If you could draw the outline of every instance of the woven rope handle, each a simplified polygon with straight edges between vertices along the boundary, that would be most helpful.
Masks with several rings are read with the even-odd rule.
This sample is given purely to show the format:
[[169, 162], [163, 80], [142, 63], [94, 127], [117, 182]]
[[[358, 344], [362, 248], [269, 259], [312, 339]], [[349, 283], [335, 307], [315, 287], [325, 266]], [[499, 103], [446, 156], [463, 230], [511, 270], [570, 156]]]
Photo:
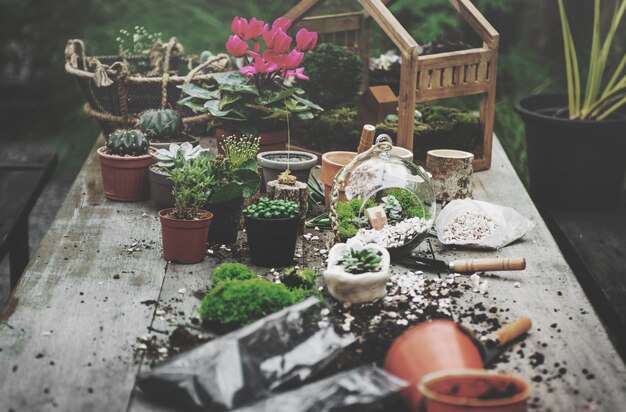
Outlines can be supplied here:
[[86, 66], [86, 58], [84, 44], [82, 40], [78, 39], [71, 39], [66, 43], [65, 52], [65, 57], [66, 63], [70, 65], [73, 68], [78, 69], [79, 60], [82, 63], [82, 69], [85, 70]]
[[184, 84], [188, 84], [199, 72], [205, 68], [210, 66], [222, 60], [228, 60], [229, 56], [223, 53], [217, 55], [209, 58], [204, 62], [200, 64], [191, 70], [187, 75], [184, 80]]
[[167, 45], [165, 56], [163, 64], [163, 72], [161, 86], [161, 91], [162, 95], [161, 102], [161, 108], [165, 109], [167, 105], [167, 87], [169, 79], [169, 75], [170, 61], [172, 54], [173, 49], [179, 45], [175, 37], [171, 37]]

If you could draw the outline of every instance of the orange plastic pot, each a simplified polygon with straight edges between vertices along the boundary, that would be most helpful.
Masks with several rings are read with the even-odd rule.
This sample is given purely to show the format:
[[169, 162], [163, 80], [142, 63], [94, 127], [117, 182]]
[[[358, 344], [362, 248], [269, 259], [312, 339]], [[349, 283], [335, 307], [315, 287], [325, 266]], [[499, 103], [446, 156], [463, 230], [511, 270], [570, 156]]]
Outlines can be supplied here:
[[[287, 129], [275, 131], [259, 131], [256, 136], [260, 138], [260, 144], [259, 153], [280, 150], [286, 150], [288, 135]], [[214, 137], [216, 138], [217, 142], [218, 153], [223, 155], [222, 144], [226, 137], [234, 135], [238, 137], [242, 137], [240, 133], [225, 129], [217, 128], [214, 133]]]
[[430, 412], [519, 412], [526, 411], [530, 390], [529, 384], [524, 380], [518, 377], [484, 370], [461, 370], [437, 372], [427, 375], [417, 387], [424, 399], [425, 411]]
[[322, 159], [321, 180], [325, 187], [326, 208], [329, 208], [330, 190], [333, 184], [336, 174], [345, 166], [352, 161], [357, 154], [356, 152], [338, 151], [333, 151], [322, 154]]
[[164, 260], [185, 264], [191, 264], [203, 261], [206, 253], [206, 243], [211, 222], [213, 216], [210, 212], [203, 210], [199, 210], [203, 218], [195, 220], [184, 220], [172, 218], [168, 215], [175, 209], [170, 208], [161, 210], [158, 214], [162, 229], [163, 254]]
[[156, 161], [148, 154], [140, 156], [114, 156], [106, 153], [106, 145], [96, 150], [99, 157], [105, 195], [109, 199], [119, 201], [141, 201], [146, 200], [150, 197], [149, 186], [149, 166]]
[[425, 376], [433, 372], [462, 369], [478, 369], [483, 367], [480, 351], [469, 337], [463, 333], [455, 322], [446, 320], [437, 320], [420, 324], [409, 329], [395, 340], [387, 354], [385, 361], [385, 370], [411, 383], [403, 394], [407, 403], [414, 412], [418, 412], [423, 398], [416, 387]]

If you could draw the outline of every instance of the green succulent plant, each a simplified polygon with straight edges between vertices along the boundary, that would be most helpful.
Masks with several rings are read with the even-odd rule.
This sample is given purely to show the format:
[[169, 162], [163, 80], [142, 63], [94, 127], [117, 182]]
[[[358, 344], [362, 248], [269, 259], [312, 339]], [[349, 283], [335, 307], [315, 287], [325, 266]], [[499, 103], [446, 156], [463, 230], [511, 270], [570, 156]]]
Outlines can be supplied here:
[[206, 159], [200, 158], [196, 158], [177, 167], [172, 170], [170, 179], [173, 181], [173, 188], [172, 192], [175, 202], [175, 209], [173, 213], [174, 217], [178, 219], [188, 220], [196, 218], [198, 214], [198, 210], [204, 206], [207, 202], [210, 188], [214, 181], [213, 175], [211, 173], [211, 164]]
[[265, 197], [261, 197], [258, 202], [247, 207], [243, 212], [244, 216], [261, 219], [277, 219], [292, 218], [298, 215], [299, 211], [299, 206], [295, 202], [287, 200], [278, 199], [270, 200]]
[[137, 130], [129, 130], [119, 129], [108, 135], [106, 147], [109, 154], [121, 156], [139, 156], [147, 154], [149, 149], [149, 142], [141, 131]]
[[343, 252], [336, 264], [343, 266], [345, 271], [349, 273], [357, 274], [376, 271], [380, 269], [380, 265], [383, 257], [376, 251], [367, 247], [362, 249], [357, 249], [351, 248]]
[[136, 125], [149, 139], [156, 141], [170, 141], [173, 139], [178, 137], [182, 133], [183, 125], [181, 117], [174, 111], [170, 109], [162, 109], [160, 110], [148, 110], [142, 113], [139, 118]]

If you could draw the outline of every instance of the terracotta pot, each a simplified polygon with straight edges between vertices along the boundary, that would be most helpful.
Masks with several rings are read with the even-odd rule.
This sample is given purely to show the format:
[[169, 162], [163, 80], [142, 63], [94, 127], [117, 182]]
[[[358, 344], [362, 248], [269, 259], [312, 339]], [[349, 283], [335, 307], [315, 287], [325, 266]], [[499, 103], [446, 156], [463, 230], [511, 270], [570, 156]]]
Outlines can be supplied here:
[[352, 161], [357, 154], [356, 152], [336, 151], [324, 153], [322, 156], [321, 180], [325, 187], [326, 208], [329, 208], [330, 190], [333, 184], [336, 174], [345, 166]]
[[[283, 130], [273, 131], [259, 131], [256, 136], [261, 137], [259, 153], [280, 150], [286, 150], [288, 138], [287, 128]], [[241, 138], [240, 132], [218, 128], [215, 129], [214, 136], [217, 140], [218, 153], [223, 155], [222, 144], [225, 137], [234, 135]]]
[[240, 225], [244, 198], [239, 198], [228, 202], [213, 204], [206, 204], [204, 208], [211, 212], [214, 216], [212, 224], [212, 229], [209, 233], [208, 240], [209, 243], [230, 244], [236, 243]]
[[149, 169], [150, 193], [150, 197], [151, 199], [158, 209], [173, 208], [175, 201], [172, 193], [173, 183], [170, 178], [170, 174], [162, 171], [155, 165], [151, 165]]
[[183, 220], [172, 218], [167, 215], [175, 209], [171, 208], [161, 210], [158, 214], [162, 227], [163, 254], [164, 260], [185, 264], [189, 264], [201, 262], [204, 258], [206, 253], [206, 243], [211, 222], [213, 216], [210, 212], [203, 210], [199, 211], [206, 217], [196, 220]]
[[142, 201], [149, 199], [149, 166], [156, 161], [148, 154], [140, 156], [117, 156], [106, 154], [106, 145], [96, 150], [99, 157], [105, 195], [109, 199], [119, 201]]
[[394, 341], [385, 359], [385, 370], [407, 381], [411, 384], [403, 394], [412, 411], [419, 411], [422, 398], [416, 387], [423, 377], [430, 373], [439, 371], [471, 368], [475, 369], [483, 367], [480, 351], [466, 334], [462, 332], [455, 322], [447, 320], [437, 320], [420, 324], [409, 329]]
[[467, 411], [504, 412], [526, 412], [527, 400], [530, 394], [529, 384], [524, 380], [518, 377], [484, 370], [461, 370], [437, 372], [427, 375], [417, 387], [424, 399], [425, 408], [426, 412], [463, 412]]

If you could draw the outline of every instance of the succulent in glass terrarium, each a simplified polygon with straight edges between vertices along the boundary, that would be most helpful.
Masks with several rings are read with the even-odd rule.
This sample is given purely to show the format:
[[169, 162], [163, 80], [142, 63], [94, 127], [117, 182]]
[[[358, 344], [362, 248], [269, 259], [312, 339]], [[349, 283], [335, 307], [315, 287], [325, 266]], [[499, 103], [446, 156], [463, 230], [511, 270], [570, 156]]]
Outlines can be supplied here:
[[436, 211], [436, 198], [427, 173], [423, 168], [409, 161], [390, 154], [393, 145], [389, 135], [380, 135], [373, 146], [367, 151], [355, 157], [350, 163], [337, 173], [331, 192], [330, 214], [336, 236], [340, 241], [355, 238], [365, 244], [375, 243], [388, 249], [393, 258], [407, 254], [421, 243], [426, 237], [434, 222]]

